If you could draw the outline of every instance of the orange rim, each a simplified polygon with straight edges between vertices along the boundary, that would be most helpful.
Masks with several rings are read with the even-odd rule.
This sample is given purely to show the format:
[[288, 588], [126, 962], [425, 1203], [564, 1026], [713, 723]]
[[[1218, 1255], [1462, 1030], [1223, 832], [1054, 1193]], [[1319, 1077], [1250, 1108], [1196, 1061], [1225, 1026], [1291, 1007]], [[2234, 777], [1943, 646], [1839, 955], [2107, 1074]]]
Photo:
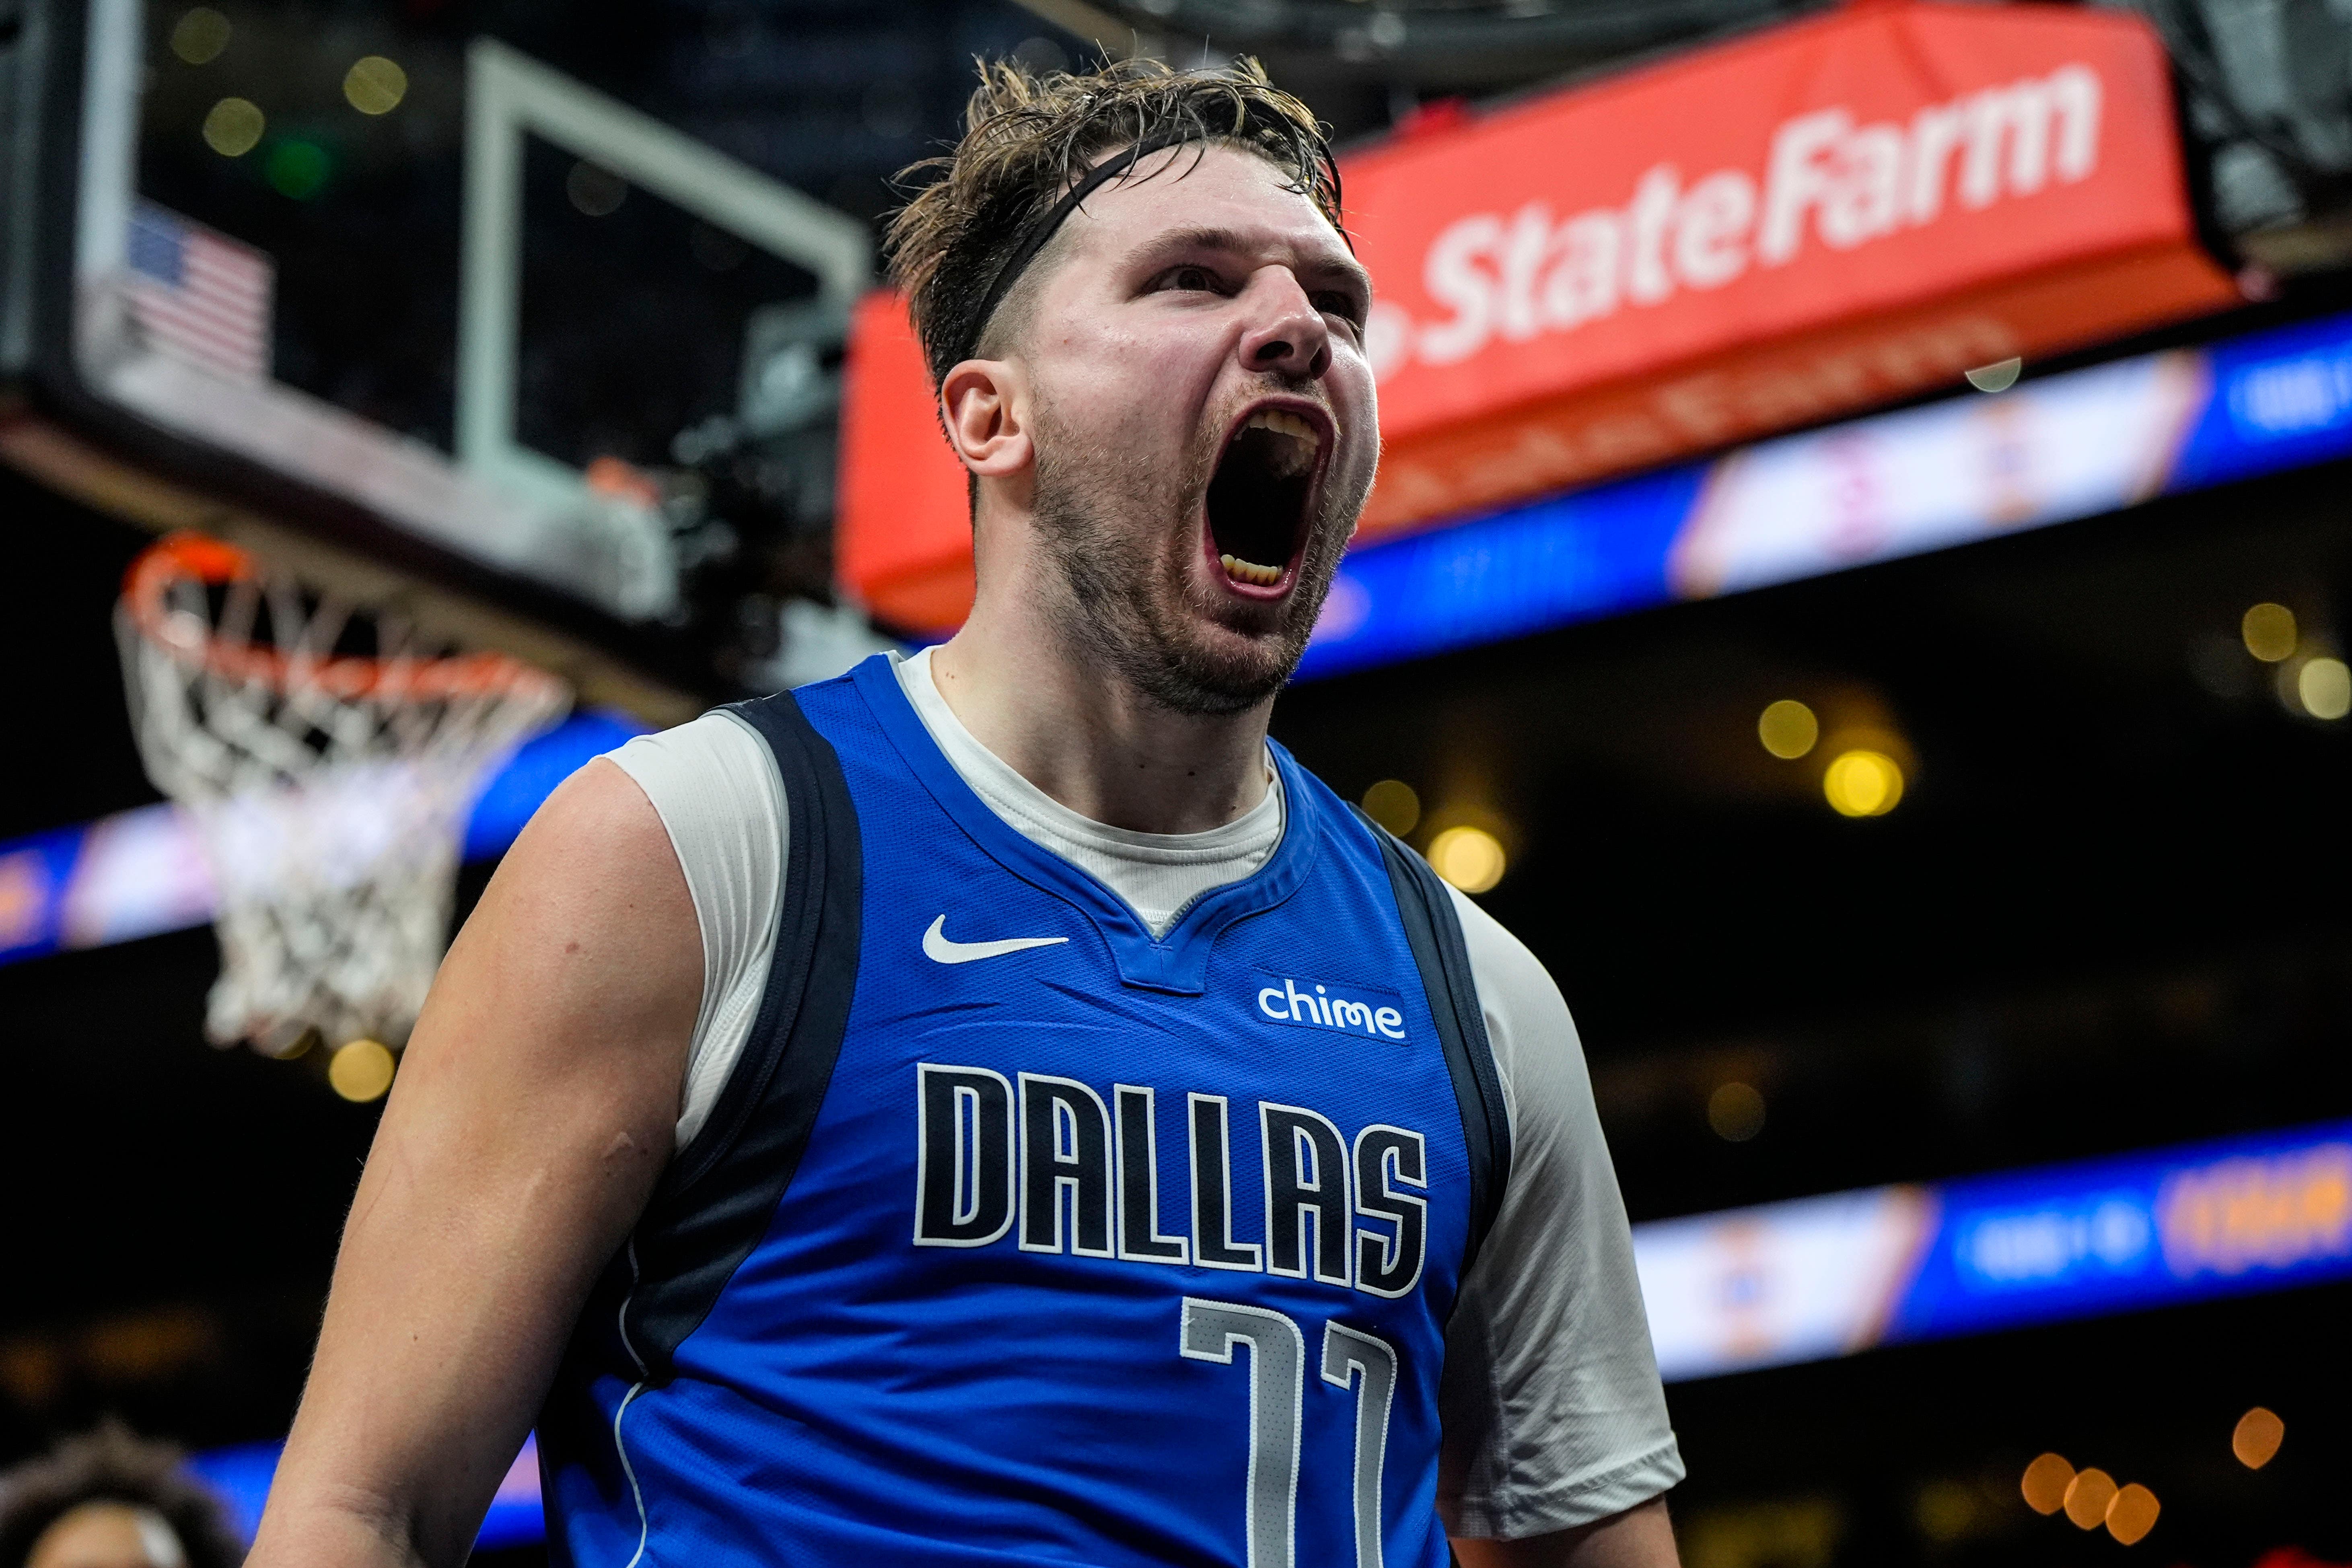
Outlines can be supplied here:
[[167, 596], [173, 584], [185, 580], [215, 586], [263, 576], [256, 559], [240, 548], [200, 533], [182, 531], [166, 536], [140, 554], [126, 573], [124, 604], [142, 637], [174, 657], [231, 680], [287, 689], [298, 681], [347, 700], [384, 695], [422, 701], [498, 695], [536, 686], [553, 686], [553, 678], [519, 660], [494, 652], [404, 658], [289, 656], [276, 648], [227, 639], [208, 622], [201, 623], [201, 634], [192, 638], [172, 624]]

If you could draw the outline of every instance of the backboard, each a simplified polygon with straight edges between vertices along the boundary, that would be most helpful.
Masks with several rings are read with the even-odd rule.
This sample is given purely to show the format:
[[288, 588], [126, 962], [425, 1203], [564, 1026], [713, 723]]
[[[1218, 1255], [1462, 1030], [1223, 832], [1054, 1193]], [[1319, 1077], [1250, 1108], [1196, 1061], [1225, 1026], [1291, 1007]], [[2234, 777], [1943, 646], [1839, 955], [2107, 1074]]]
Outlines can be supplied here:
[[[37, 0], [14, 47], [11, 142], [18, 179], [39, 186], [40, 233], [12, 235], [8, 295], [22, 325], [9, 357], [56, 429], [8, 432], [9, 456], [38, 471], [78, 437], [156, 477], [290, 526], [299, 549], [446, 584], [705, 693], [779, 683], [778, 642], [828, 592], [833, 447], [842, 332], [871, 271], [869, 225], [541, 59], [521, 44], [481, 32], [462, 5], [320, 8], [287, 0], [224, 0], [219, 5]], [[603, 56], [667, 47], [650, 6], [577, 17]]]

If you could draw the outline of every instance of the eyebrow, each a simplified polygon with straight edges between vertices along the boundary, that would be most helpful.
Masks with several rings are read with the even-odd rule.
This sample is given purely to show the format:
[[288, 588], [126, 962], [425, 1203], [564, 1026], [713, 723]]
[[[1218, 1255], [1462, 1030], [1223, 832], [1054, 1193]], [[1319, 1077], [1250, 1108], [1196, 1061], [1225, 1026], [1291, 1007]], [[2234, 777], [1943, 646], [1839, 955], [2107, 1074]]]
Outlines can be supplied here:
[[[1209, 226], [1164, 231], [1138, 245], [1129, 255], [1130, 262], [1190, 251], [1215, 251], [1228, 253], [1254, 253], [1262, 247], [1235, 230]], [[1339, 255], [1293, 257], [1294, 270], [1310, 274], [1318, 281], [1342, 280], [1369, 299], [1372, 292], [1372, 281], [1368, 270], [1351, 258]]]

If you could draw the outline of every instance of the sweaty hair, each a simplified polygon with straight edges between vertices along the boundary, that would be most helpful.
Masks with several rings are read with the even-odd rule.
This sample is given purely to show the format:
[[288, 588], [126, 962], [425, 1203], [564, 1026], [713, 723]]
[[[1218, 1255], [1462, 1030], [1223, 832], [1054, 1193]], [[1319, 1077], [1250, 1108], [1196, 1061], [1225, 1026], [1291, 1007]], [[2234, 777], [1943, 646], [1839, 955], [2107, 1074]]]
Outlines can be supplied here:
[[901, 173], [901, 181], [932, 176], [888, 226], [889, 279], [906, 299], [933, 382], [977, 351], [992, 314], [1060, 220], [1056, 207], [1105, 153], [1189, 144], [1223, 144], [1254, 152], [1287, 177], [1288, 188], [1307, 196], [1342, 235], [1339, 175], [1323, 127], [1301, 101], [1274, 87], [1256, 60], [1244, 58], [1221, 68], [1178, 71], [1157, 60], [1129, 58], [1090, 72], [1034, 76], [1013, 62], [981, 63], [981, 82], [967, 104], [965, 134], [950, 155], [916, 163]]
[[153, 1511], [172, 1529], [191, 1568], [236, 1568], [245, 1554], [231, 1534], [221, 1505], [184, 1473], [177, 1449], [140, 1439], [119, 1424], [110, 1422], [91, 1433], [62, 1442], [50, 1454], [0, 1475], [0, 1568], [16, 1568], [27, 1560], [35, 1544], [54, 1523], [84, 1504], [110, 1502]]

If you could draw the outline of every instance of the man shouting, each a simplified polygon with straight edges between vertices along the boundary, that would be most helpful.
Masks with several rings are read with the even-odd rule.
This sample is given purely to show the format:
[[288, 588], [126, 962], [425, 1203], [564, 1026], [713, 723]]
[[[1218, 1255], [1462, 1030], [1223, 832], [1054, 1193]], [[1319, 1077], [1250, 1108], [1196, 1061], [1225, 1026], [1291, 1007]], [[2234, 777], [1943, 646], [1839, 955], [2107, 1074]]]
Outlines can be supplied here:
[[520, 837], [451, 952], [412, 1042], [350, 1217], [316, 1363], [253, 1560], [267, 1568], [461, 1562], [499, 1475], [536, 1423], [554, 1561], [579, 1564], [1371, 1565], [1516, 1564], [1674, 1568], [1662, 1494], [1681, 1477], [1634, 1279], [1628, 1232], [1572, 1025], [1555, 986], [1527, 950], [1265, 739], [1271, 703], [1298, 659], [1375, 475], [1378, 412], [1361, 339], [1371, 290], [1342, 229], [1338, 172], [1313, 117], [1250, 64], [1188, 73], [1136, 62], [1076, 76], [987, 69], [962, 141], [893, 226], [894, 268], [929, 359], [946, 436], [971, 476], [978, 597], [950, 642], [635, 742], [567, 782]]

